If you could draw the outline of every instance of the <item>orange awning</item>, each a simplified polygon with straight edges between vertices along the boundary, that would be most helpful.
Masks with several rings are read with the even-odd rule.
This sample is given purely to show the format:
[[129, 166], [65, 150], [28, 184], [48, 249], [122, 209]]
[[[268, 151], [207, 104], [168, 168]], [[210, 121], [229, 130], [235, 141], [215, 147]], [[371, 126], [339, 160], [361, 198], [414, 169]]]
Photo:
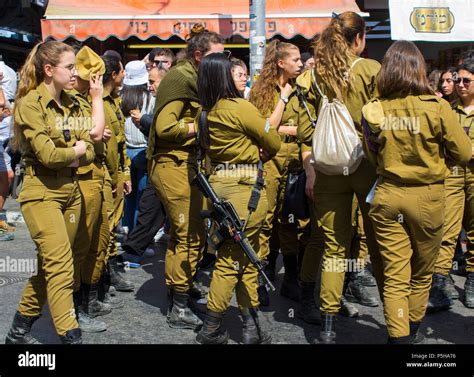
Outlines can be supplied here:
[[[194, 24], [201, 22], [210, 30], [215, 31], [227, 38], [233, 35], [240, 35], [245, 38], [249, 38], [249, 0], [99, 0], [95, 1], [61, 0], [49, 0], [48, 7], [42, 23], [42, 38], [51, 36], [58, 40], [63, 40], [70, 37], [82, 41], [92, 36], [102, 41], [113, 35], [122, 41], [132, 36], [144, 40], [154, 36], [165, 40], [175, 35], [184, 39]], [[291, 38], [298, 34], [310, 39], [326, 26], [333, 12], [354, 11], [364, 16], [369, 15], [361, 13], [354, 0], [266, 0], [267, 39], [278, 34], [286, 38]]]

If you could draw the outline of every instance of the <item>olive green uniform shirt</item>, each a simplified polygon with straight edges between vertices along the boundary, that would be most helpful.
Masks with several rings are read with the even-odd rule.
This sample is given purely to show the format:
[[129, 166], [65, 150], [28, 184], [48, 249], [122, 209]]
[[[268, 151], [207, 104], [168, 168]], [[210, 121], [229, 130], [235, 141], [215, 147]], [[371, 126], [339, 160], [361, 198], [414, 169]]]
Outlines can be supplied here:
[[428, 184], [442, 181], [449, 176], [450, 172], [446, 164], [446, 155], [461, 164], [465, 164], [470, 160], [472, 152], [471, 142], [464, 131], [448, 102], [433, 95], [410, 95], [404, 98], [390, 99], [374, 99], [363, 107], [363, 114], [367, 124], [367, 136], [364, 142], [364, 150], [371, 161], [376, 164], [377, 174], [394, 180], [398, 182], [413, 184]]
[[86, 143], [87, 149], [86, 154], [79, 159], [79, 166], [89, 165], [95, 159], [94, 147], [87, 129], [74, 129], [70, 120], [82, 115], [80, 105], [74, 101], [63, 91], [60, 96], [62, 107], [55, 101], [44, 83], [42, 83], [35, 89], [30, 91], [15, 108], [15, 119], [26, 140], [25, 150], [23, 152], [23, 157], [27, 166], [41, 165], [48, 169], [57, 170], [67, 167], [75, 161], [75, 152], [73, 148], [76, 141], [82, 140]]
[[[352, 87], [347, 94], [347, 98], [343, 101], [351, 116], [360, 138], [362, 139], [362, 127], [361, 129], [362, 108], [370, 99], [377, 96], [376, 79], [381, 67], [377, 61], [369, 59], [361, 59], [351, 68], [350, 73]], [[315, 120], [320, 104], [321, 97], [317, 89], [312, 81], [311, 72], [309, 69], [297, 78], [297, 83], [301, 88], [306, 97], [310, 112]], [[297, 132], [298, 138], [302, 143], [302, 151], [312, 151], [312, 138], [314, 130], [307, 114], [304, 108], [300, 106], [300, 119]], [[327, 96], [330, 101], [335, 97], [334, 91], [331, 89], [315, 74], [317, 82], [323, 93]], [[354, 55], [349, 62], [350, 66], [358, 57]]]
[[261, 115], [257, 108], [245, 99], [236, 98], [234, 99], [223, 99], [218, 101], [208, 114], [208, 123], [210, 138], [210, 147], [207, 153], [212, 165], [223, 163], [236, 164], [256, 164], [260, 161], [259, 148], [263, 148], [266, 152], [272, 156], [276, 155], [280, 147], [280, 139], [275, 128], [271, 127], [270, 123], [265, 117]]

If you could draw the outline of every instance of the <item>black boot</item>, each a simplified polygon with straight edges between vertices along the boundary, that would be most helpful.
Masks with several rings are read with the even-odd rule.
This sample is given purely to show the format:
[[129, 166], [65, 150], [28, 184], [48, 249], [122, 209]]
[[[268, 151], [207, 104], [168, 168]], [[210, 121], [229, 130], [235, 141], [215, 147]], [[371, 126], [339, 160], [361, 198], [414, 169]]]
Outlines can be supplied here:
[[318, 325], [321, 323], [321, 319], [316, 302], [314, 295], [315, 287], [315, 282], [301, 282], [301, 297], [300, 310], [296, 312], [298, 317], [303, 319], [306, 323]]
[[373, 275], [367, 267], [366, 266], [358, 273], [361, 284], [367, 287], [373, 287], [377, 286], [376, 281]]
[[5, 340], [5, 344], [40, 344], [40, 342], [30, 334], [31, 328], [33, 324], [40, 316], [28, 317], [16, 312], [11, 326]]
[[243, 309], [241, 313], [243, 321], [242, 340], [242, 344], [271, 344], [272, 339], [269, 333], [262, 328], [259, 317], [259, 310], [256, 308], [250, 308], [248, 309]]
[[60, 336], [60, 339], [63, 344], [71, 344], [73, 345], [78, 344], [82, 344], [82, 333], [80, 328], [75, 328], [77, 329], [68, 330], [64, 336]]
[[194, 330], [198, 328], [204, 324], [200, 319], [200, 318], [195, 315], [189, 306], [189, 293], [180, 293], [173, 291], [172, 297], [173, 305], [167, 317], [167, 321], [168, 325], [172, 328], [185, 329], [190, 329]]
[[220, 328], [222, 320], [224, 313], [219, 313], [207, 310], [205, 319], [202, 327], [195, 339], [195, 343], [200, 344], [227, 344], [229, 336], [226, 330], [222, 331]]
[[459, 293], [456, 289], [455, 287], [454, 280], [451, 275], [452, 274], [448, 274], [448, 276], [445, 282], [444, 291], [445, 295], [449, 297], [453, 300], [459, 299]]
[[110, 292], [111, 288], [111, 286], [107, 284], [106, 283], [106, 277], [102, 276], [98, 284], [98, 300], [103, 303], [106, 304], [110, 305], [112, 309], [117, 309], [121, 308], [125, 305], [124, 304], [123, 300], [115, 296], [116, 295], [112, 296]]
[[339, 314], [350, 318], [357, 317], [359, 316], [359, 312], [357, 308], [354, 305], [347, 301], [347, 299], [343, 296], [342, 295], [340, 302], [341, 307], [339, 311]]
[[377, 297], [370, 294], [366, 287], [362, 284], [361, 277], [361, 272], [354, 273], [354, 272], [350, 274], [350, 279], [345, 292], [345, 297], [349, 302], [358, 303], [365, 306], [373, 307], [377, 307], [379, 304]]
[[282, 296], [298, 302], [300, 299], [300, 288], [298, 283], [297, 260], [297, 255], [291, 256], [283, 256], [283, 261], [285, 272], [283, 280], [280, 291], [280, 295]]
[[201, 283], [196, 280], [194, 280], [191, 287], [190, 292], [190, 297], [191, 297], [196, 300], [198, 300], [206, 298], [207, 294], [206, 290], [204, 288]]
[[94, 333], [102, 332], [107, 330], [107, 326], [105, 322], [96, 320], [91, 317], [86, 313], [85, 313], [81, 307], [82, 297], [82, 292], [78, 291], [73, 293], [74, 306], [76, 314], [76, 318], [80, 328], [83, 332]]
[[335, 324], [337, 318], [335, 314], [323, 313], [321, 315], [321, 328], [320, 335], [319, 339], [314, 340], [313, 344], [336, 344], [336, 339]]
[[445, 290], [446, 281], [447, 277], [438, 273], [434, 273], [432, 279], [432, 285], [430, 290], [428, 303], [427, 308], [427, 312], [430, 313], [436, 312], [442, 310], [448, 310], [453, 304], [452, 299], [446, 295]]
[[270, 302], [270, 300], [265, 280], [260, 272], [259, 274], [258, 272], [258, 284], [257, 291], [259, 302], [261, 306], [269, 306]]
[[110, 276], [110, 285], [114, 286], [117, 291], [128, 292], [132, 292], [134, 289], [134, 284], [126, 280], [122, 277], [120, 273], [120, 269], [117, 262], [117, 258], [114, 257], [109, 260], [108, 264]]
[[424, 344], [425, 342], [425, 337], [419, 330], [419, 328], [421, 324], [421, 322], [410, 322], [410, 335], [412, 339], [412, 344]]
[[470, 272], [467, 276], [464, 287], [465, 292], [464, 293], [464, 303], [467, 308], [474, 308], [474, 272]]
[[413, 337], [410, 335], [406, 336], [400, 337], [389, 337], [388, 340], [387, 344], [413, 344]]
[[82, 307], [83, 311], [91, 317], [94, 318], [98, 316], [102, 316], [111, 313], [112, 307], [108, 304], [102, 302], [98, 300], [98, 284], [89, 285], [83, 284], [81, 289], [83, 293], [82, 300]]

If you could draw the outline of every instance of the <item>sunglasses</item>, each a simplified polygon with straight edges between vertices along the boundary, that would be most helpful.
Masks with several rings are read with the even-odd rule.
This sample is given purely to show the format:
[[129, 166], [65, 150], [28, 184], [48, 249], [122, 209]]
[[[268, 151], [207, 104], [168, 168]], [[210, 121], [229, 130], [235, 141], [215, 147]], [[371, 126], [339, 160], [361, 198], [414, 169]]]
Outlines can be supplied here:
[[232, 52], [229, 50], [225, 50], [224, 49], [223, 54], [225, 54], [228, 59], [230, 59], [232, 55]]
[[460, 85], [461, 83], [462, 82], [465, 87], [467, 87], [471, 84], [470, 83], [474, 81], [474, 80], [470, 79], [466, 77], [461, 78], [461, 77], [456, 78], [458, 79], [452, 80], [457, 84], [455, 85]]

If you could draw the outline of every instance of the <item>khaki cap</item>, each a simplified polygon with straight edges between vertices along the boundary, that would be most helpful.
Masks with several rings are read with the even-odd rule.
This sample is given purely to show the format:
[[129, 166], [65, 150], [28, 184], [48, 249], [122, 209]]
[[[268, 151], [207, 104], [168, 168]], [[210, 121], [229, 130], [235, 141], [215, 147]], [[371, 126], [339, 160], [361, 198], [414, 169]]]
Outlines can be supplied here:
[[77, 72], [79, 77], [84, 80], [89, 81], [92, 75], [98, 73], [102, 76], [105, 72], [105, 65], [102, 59], [91, 49], [87, 46], [83, 46], [76, 55], [76, 66]]

